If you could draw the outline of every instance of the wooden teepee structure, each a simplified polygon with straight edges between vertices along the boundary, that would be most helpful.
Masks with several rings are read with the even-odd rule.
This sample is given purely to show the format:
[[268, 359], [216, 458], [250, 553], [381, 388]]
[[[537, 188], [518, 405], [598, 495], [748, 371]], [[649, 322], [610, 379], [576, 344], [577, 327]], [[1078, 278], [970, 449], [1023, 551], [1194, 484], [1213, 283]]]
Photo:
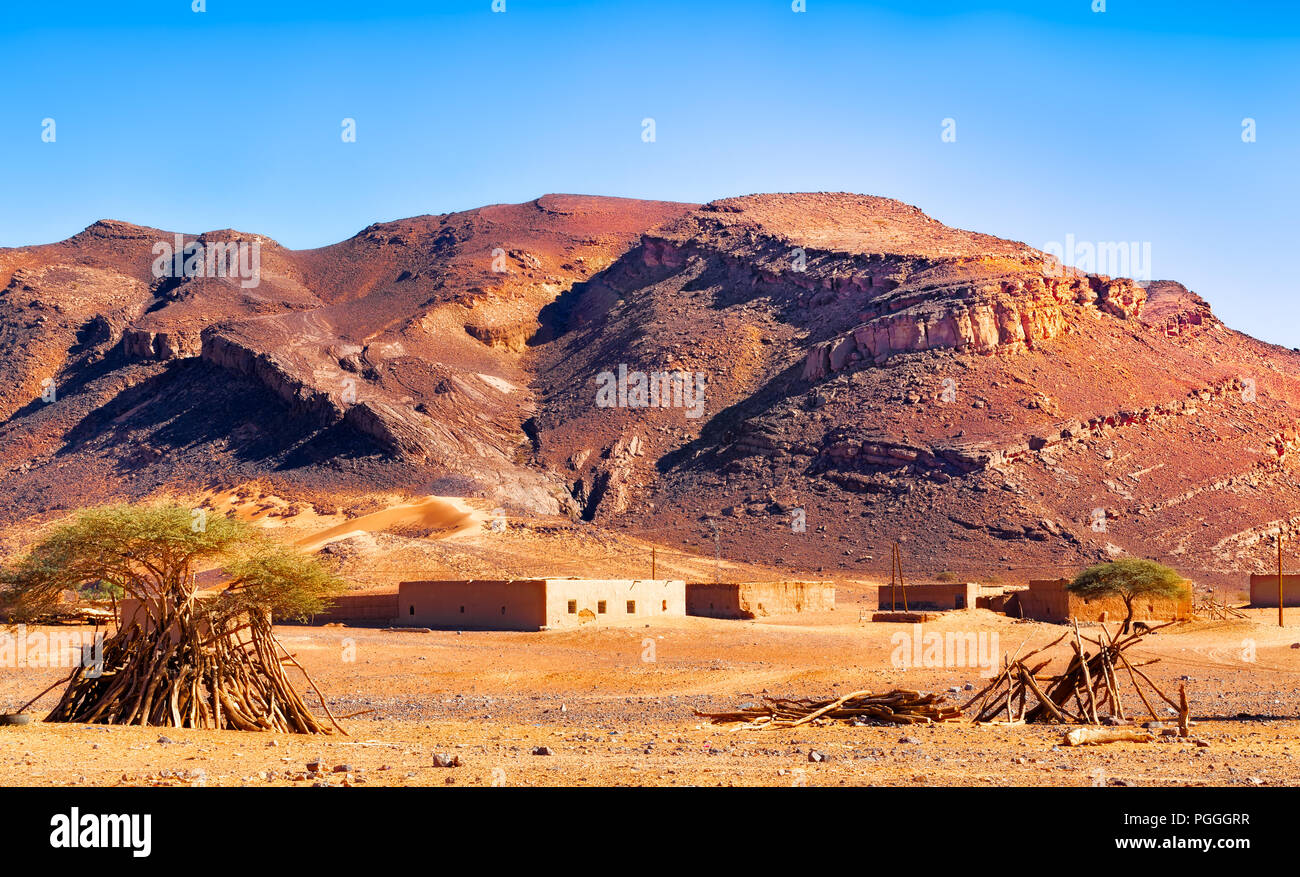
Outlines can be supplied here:
[[[332, 731], [330, 726], [317, 719], [290, 683], [283, 666], [287, 662], [302, 668], [274, 637], [268, 613], [230, 612], [220, 599], [199, 600], [191, 590], [138, 604], [139, 610], [124, 618], [115, 633], [104, 642], [102, 662], [76, 668], [60, 701], [45, 721], [141, 725], [311, 733]], [[340, 729], [317, 689], [321, 704], [334, 728]]]

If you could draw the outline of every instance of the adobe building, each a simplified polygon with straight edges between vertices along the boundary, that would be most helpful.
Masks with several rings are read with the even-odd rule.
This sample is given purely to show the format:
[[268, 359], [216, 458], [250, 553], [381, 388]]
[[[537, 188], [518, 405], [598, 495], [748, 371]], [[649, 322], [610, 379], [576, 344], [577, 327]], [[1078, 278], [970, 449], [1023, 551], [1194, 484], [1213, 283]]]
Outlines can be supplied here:
[[682, 617], [687, 613], [684, 580], [647, 580], [548, 578], [504, 580], [449, 580], [400, 582], [398, 593], [398, 625], [438, 628], [498, 630], [536, 630], [575, 627], [583, 623], [646, 620], [667, 616]]
[[[119, 631], [137, 624], [143, 633], [149, 633], [153, 631], [160, 610], [156, 599], [151, 599], [146, 602], [132, 596], [124, 596], [117, 601], [117, 612], [116, 623]], [[219, 597], [221, 592], [215, 589], [194, 591], [194, 599], [200, 601], [212, 600]], [[173, 620], [171, 638], [173, 642], [178, 641], [180, 636], [179, 626]], [[204, 624], [199, 627], [201, 633], [208, 632], [208, 626]], [[246, 620], [248, 615], [242, 613], [241, 618]]]
[[345, 594], [331, 598], [327, 608], [311, 617], [310, 623], [316, 625], [331, 623], [346, 623], [366, 625], [393, 625], [398, 618], [398, 592], [389, 592]]
[[[1028, 589], [1014, 592], [1006, 603], [1005, 612], [1011, 616], [1056, 623], [1066, 623], [1073, 619], [1085, 621], [1122, 622], [1128, 612], [1123, 600], [1117, 596], [1086, 599], [1065, 590], [1071, 579], [1062, 578], [1049, 580], [1030, 580]], [[1192, 613], [1190, 588], [1181, 598], [1139, 597], [1133, 601], [1133, 621], [1189, 620]]]
[[924, 583], [908, 584], [904, 587], [880, 585], [877, 590], [877, 611], [886, 612], [896, 610], [900, 612], [921, 610], [932, 611], [957, 610], [976, 607], [981, 589], [979, 583]]
[[[1279, 599], [1278, 576], [1274, 574], [1251, 574], [1250, 579], [1250, 608], [1277, 608]], [[1283, 600], [1284, 607], [1300, 606], [1300, 575], [1284, 574], [1282, 578]]]
[[686, 615], [733, 619], [750, 619], [772, 615], [781, 615], [834, 610], [835, 588], [833, 583], [824, 581], [774, 581], [769, 582], [714, 583], [694, 582], [686, 584]]
[[1009, 603], [1014, 610], [1016, 595], [1026, 588], [1023, 586], [991, 585], [983, 585], [976, 601], [976, 608], [983, 608], [1001, 614], [1007, 614]]

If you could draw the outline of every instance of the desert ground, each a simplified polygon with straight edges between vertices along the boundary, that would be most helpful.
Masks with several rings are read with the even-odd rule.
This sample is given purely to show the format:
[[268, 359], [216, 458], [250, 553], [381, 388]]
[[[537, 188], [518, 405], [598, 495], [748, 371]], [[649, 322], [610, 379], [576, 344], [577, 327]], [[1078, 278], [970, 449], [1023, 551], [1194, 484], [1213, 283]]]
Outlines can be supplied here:
[[[860, 620], [860, 608], [874, 606], [873, 587], [842, 587], [834, 612], [739, 621], [687, 617], [644, 626], [609, 626], [529, 633], [284, 625], [276, 633], [324, 692], [348, 735], [318, 736], [42, 723], [0, 728], [0, 783], [5, 785], [408, 786], [805, 786], [1300, 785], [1300, 694], [1293, 683], [1300, 668], [1300, 612], [1279, 629], [1275, 610], [1250, 610], [1248, 620], [1194, 621], [1165, 628], [1136, 647], [1139, 657], [1161, 659], [1147, 671], [1167, 691], [1186, 684], [1193, 722], [1191, 739], [1160, 735], [1154, 742], [1065, 748], [1059, 726], [975, 726], [969, 722], [899, 727], [807, 726], [792, 730], [746, 730], [711, 724], [693, 712], [731, 709], [765, 696], [820, 696], [860, 689], [911, 688], [942, 693], [959, 704], [984, 685], [981, 668], [894, 668], [895, 634], [914, 634], [913, 626]], [[1013, 619], [977, 609], [947, 613], [924, 632], [977, 632], [1000, 654], [1047, 644], [1063, 627]], [[12, 709], [67, 672], [27, 667], [0, 670], [0, 704]], [[32, 708], [39, 715], [54, 705], [56, 690]]]

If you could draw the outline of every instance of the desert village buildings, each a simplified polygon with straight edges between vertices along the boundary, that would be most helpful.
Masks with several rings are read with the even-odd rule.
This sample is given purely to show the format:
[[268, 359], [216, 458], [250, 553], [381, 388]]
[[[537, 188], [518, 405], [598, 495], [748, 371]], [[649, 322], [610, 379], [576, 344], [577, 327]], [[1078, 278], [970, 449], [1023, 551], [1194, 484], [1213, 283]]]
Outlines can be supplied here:
[[[565, 576], [490, 580], [422, 580], [401, 582], [396, 592], [351, 594], [336, 598], [331, 608], [315, 617], [315, 623], [339, 622], [439, 628], [530, 631], [576, 627], [588, 623], [642, 622], [657, 618], [694, 616], [739, 619], [826, 612], [835, 609], [836, 587], [829, 581], [700, 582], [666, 579], [586, 579]], [[1012, 617], [1055, 623], [1120, 621], [1126, 616], [1126, 607], [1119, 597], [1085, 599], [1066, 590], [1069, 579], [1031, 579], [1026, 586], [989, 586], [971, 582], [919, 582], [900, 587], [880, 585], [876, 595], [877, 611], [885, 616], [920, 613], [986, 609]], [[1134, 602], [1134, 621], [1188, 620], [1193, 614], [1191, 593], [1178, 599], [1141, 597]], [[1251, 606], [1276, 608], [1278, 599], [1277, 575], [1251, 575]], [[1285, 604], [1300, 607], [1300, 576], [1284, 575]]]
[[397, 598], [397, 624], [472, 629], [536, 630], [574, 627], [593, 620], [635, 620], [686, 615], [686, 588], [682, 580], [649, 579], [641, 580], [557, 578], [534, 578], [509, 580], [409, 581], [400, 583]]
[[834, 610], [835, 604], [835, 588], [832, 583], [823, 581], [781, 581], [777, 582], [709, 583], [691, 583], [686, 586], [686, 614], [719, 618], [749, 619], [771, 615], [782, 615]]
[[[1009, 593], [1001, 608], [1007, 615], [1064, 624], [1072, 619], [1082, 621], [1117, 621], [1126, 618], [1127, 607], [1119, 597], [1111, 597], [1086, 599], [1065, 590], [1068, 579], [1030, 580], [1028, 588]], [[1189, 588], [1187, 594], [1179, 598], [1139, 597], [1133, 601], [1133, 620], [1138, 621], [1165, 621], [1190, 619], [1192, 612], [1191, 592]]]
[[[983, 608], [1013, 617], [1056, 623], [1066, 623], [1072, 620], [1091, 622], [1119, 621], [1125, 618], [1127, 610], [1122, 600], [1116, 597], [1086, 599], [1066, 590], [1069, 579], [1030, 580], [1026, 588], [983, 587], [976, 583], [928, 583], [908, 584], [903, 588], [880, 586], [877, 598], [879, 612], [922, 612]], [[1178, 599], [1142, 597], [1133, 602], [1134, 621], [1186, 620], [1193, 614], [1190, 593]], [[1273, 605], [1276, 605], [1276, 576], [1273, 581]], [[1300, 577], [1296, 578], [1297, 595], [1300, 595]]]
[[335, 599], [331, 608], [315, 617], [315, 623], [346, 622], [439, 628], [513, 630], [563, 629], [593, 622], [602, 624], [691, 615], [738, 619], [834, 610], [835, 589], [832, 583], [820, 581], [794, 581], [722, 583], [691, 583], [669, 579], [586, 579], [567, 577], [541, 577], [520, 579], [476, 580], [428, 580], [400, 582], [397, 593], [343, 595]]

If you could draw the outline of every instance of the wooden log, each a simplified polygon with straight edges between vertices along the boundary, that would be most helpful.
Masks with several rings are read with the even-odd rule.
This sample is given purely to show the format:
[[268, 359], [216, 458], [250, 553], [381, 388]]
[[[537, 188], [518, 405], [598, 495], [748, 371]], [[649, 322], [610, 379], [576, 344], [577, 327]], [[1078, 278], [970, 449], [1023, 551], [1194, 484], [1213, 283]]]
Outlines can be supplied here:
[[1077, 619], [1074, 620], [1075, 650], [1079, 656], [1082, 667], [1082, 674], [1088, 697], [1089, 712], [1094, 725], [1099, 723], [1096, 706], [1095, 697], [1091, 676], [1088, 665], [1088, 656], [1084, 653], [1080, 639]]
[[1149, 742], [1155, 739], [1154, 735], [1146, 732], [1128, 728], [1094, 728], [1082, 727], [1073, 729], [1065, 734], [1063, 738], [1063, 743], [1068, 746], [1092, 745], [1116, 742]]
[[1185, 690], [1185, 685], [1180, 682], [1179, 691], [1179, 698], [1180, 702], [1178, 719], [1179, 723], [1178, 736], [1181, 738], [1186, 738], [1190, 736], [1189, 721], [1189, 708]]

